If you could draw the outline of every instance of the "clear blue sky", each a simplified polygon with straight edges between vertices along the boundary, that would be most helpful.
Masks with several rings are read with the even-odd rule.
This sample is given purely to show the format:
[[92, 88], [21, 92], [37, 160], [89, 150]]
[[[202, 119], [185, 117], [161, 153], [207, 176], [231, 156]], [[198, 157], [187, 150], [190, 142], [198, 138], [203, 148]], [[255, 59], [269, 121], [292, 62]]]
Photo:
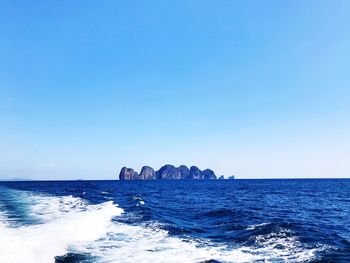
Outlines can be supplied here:
[[245, 1], [202, 0], [172, 1], [24, 1], [0, 0], [0, 179], [17, 177], [39, 179], [114, 179], [123, 165], [139, 169], [146, 164], [158, 169], [164, 163], [194, 165], [204, 168], [210, 167], [219, 175], [230, 176], [233, 172], [240, 178], [307, 177], [350, 177], [350, 1]]

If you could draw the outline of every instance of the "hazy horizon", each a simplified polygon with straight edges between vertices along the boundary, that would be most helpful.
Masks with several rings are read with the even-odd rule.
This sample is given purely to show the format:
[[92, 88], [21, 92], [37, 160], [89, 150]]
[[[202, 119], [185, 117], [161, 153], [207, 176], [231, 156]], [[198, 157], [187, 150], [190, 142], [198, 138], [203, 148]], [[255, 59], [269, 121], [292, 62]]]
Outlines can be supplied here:
[[239, 178], [350, 178], [350, 28], [350, 1], [140, 1], [134, 2], [96, 1], [45, 1], [4, 1], [0, 2], [0, 56], [0, 180], [12, 178], [25, 178], [37, 180], [94, 179], [116, 179], [123, 165], [139, 171], [143, 165], [149, 165], [157, 170], [164, 164], [197, 166], [201, 169], [210, 168], [218, 175], [235, 175]]

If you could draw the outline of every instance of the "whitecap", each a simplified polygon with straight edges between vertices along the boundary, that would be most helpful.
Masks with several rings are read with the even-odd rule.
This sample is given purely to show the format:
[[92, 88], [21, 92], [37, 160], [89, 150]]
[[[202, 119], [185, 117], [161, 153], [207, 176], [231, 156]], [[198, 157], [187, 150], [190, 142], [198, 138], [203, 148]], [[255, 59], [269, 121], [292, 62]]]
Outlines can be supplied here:
[[55, 262], [55, 256], [67, 253], [71, 245], [81, 242], [90, 242], [98, 239], [106, 235], [110, 227], [112, 218], [121, 214], [123, 210], [115, 205], [112, 201], [96, 205], [89, 205], [84, 200], [70, 196], [58, 197], [46, 196], [30, 194], [25, 192], [18, 192], [17, 197], [23, 197], [24, 194], [30, 204], [28, 211], [41, 219], [38, 224], [15, 226], [6, 223], [6, 217], [1, 218], [0, 231], [0, 239], [1, 257], [7, 263], [46, 263]]
[[257, 228], [267, 225], [271, 224], [267, 222], [268, 223], [264, 223], [252, 225], [247, 226], [246, 230], [255, 230]]
[[[299, 262], [308, 261], [315, 258], [317, 252], [323, 249], [322, 247], [310, 249], [305, 247], [294, 234], [285, 229], [279, 229], [275, 232], [265, 235], [255, 236], [251, 246], [239, 244], [218, 244], [205, 239], [183, 238], [172, 236], [166, 231], [161, 228], [161, 224], [145, 225], [129, 225], [113, 219], [124, 211], [111, 201], [96, 205], [92, 205], [83, 199], [71, 196], [58, 197], [34, 194], [30, 192], [18, 191], [15, 198], [25, 199], [24, 203], [28, 206], [27, 212], [38, 220], [36, 224], [19, 226], [8, 224], [5, 212], [0, 213], [0, 239], [1, 257], [7, 263], [46, 263], [55, 262], [55, 256], [62, 256], [68, 253], [76, 253], [92, 255], [98, 263], [123, 262], [151, 262], [158, 263], [165, 262], [169, 263], [182, 262], [201, 262], [212, 259], [222, 262], [252, 262], [256, 261], [271, 262]], [[251, 230], [263, 224], [250, 226]], [[137, 201], [144, 201], [139, 197]]]
[[286, 262], [305, 262], [315, 258], [317, 252], [323, 250], [323, 248], [308, 249], [299, 241], [297, 237], [291, 236], [283, 229], [279, 233], [257, 236], [254, 246], [244, 246], [237, 244], [217, 244], [205, 239], [182, 238], [170, 236], [168, 232], [158, 227], [162, 225], [155, 223], [148, 227], [140, 225], [128, 225], [117, 222], [110, 227], [106, 236], [94, 242], [81, 243], [73, 247], [71, 252], [84, 253], [90, 254], [98, 256], [97, 262], [101, 263], [114, 262], [139, 262], [144, 263], [149, 262], [160, 263], [165, 262], [169, 263], [184, 262], [204, 262], [208, 260], [216, 260], [220, 262]]

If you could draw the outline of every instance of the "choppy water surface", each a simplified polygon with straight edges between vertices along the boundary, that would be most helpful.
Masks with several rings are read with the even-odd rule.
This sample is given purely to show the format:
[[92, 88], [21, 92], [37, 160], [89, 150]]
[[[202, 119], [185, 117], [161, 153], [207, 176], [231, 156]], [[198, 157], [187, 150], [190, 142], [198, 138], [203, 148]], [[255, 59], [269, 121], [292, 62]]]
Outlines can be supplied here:
[[336, 180], [226, 180], [204, 181], [95, 181], [37, 182], [0, 182], [0, 262], [10, 263], [15, 262], [38, 263], [63, 262], [202, 262], [210, 260], [220, 262], [350, 262], [350, 179]]

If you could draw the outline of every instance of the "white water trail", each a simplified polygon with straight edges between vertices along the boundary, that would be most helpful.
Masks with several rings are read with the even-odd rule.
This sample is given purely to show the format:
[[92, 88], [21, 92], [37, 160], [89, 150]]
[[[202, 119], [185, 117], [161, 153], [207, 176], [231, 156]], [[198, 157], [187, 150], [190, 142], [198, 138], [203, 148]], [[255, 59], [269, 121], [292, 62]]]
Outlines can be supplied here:
[[[97, 205], [91, 205], [82, 199], [70, 196], [57, 197], [39, 195], [23, 191], [13, 191], [13, 195], [25, 204], [28, 217], [36, 219], [38, 223], [33, 225], [14, 225], [7, 219], [6, 212], [0, 212], [0, 263], [55, 263], [55, 256], [62, 256], [70, 252], [86, 254], [93, 256], [95, 261], [101, 263], [110, 263], [115, 262], [130, 263], [134, 262], [145, 263], [150, 262], [154, 263], [201, 262], [212, 259], [222, 262], [303, 262], [313, 259], [318, 249], [305, 249], [295, 236], [283, 234], [283, 230], [269, 236], [256, 236], [256, 246], [252, 247], [232, 244], [232, 246], [214, 244], [207, 240], [174, 237], [170, 236], [167, 231], [163, 230], [156, 223], [152, 226], [132, 225], [112, 221], [113, 217], [121, 215], [124, 211], [110, 201]], [[264, 224], [248, 227], [249, 231], [265, 225]], [[277, 245], [282, 246], [282, 250]]]
[[40, 219], [41, 223], [33, 225], [11, 226], [11, 223], [6, 223], [6, 214], [2, 213], [0, 220], [0, 262], [13, 263], [46, 263], [55, 262], [55, 256], [64, 255], [68, 251], [70, 246], [82, 242], [91, 242], [100, 238], [106, 234], [111, 224], [111, 219], [115, 216], [119, 215], [124, 211], [111, 202], [107, 202], [99, 205], [88, 205], [82, 199], [69, 196], [67, 197], [59, 197], [31, 196], [27, 195], [26, 197], [31, 198], [32, 205], [29, 213], [33, 213]]

